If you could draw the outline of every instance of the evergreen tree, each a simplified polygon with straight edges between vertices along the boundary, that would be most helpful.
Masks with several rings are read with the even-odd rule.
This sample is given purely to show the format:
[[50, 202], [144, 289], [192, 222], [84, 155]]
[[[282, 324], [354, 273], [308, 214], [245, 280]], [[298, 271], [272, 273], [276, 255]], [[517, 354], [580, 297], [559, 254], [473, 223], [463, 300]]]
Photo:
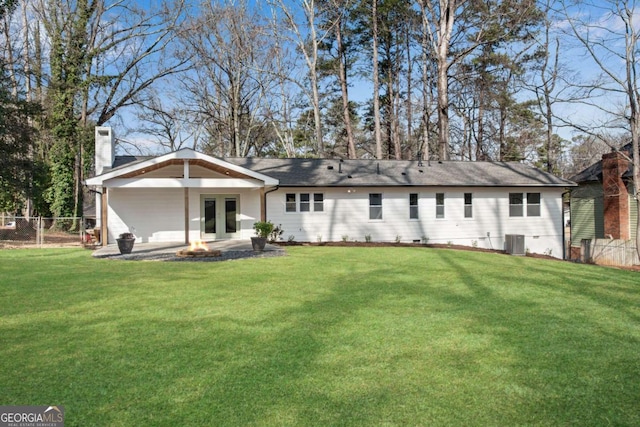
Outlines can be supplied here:
[[[30, 117], [37, 113], [38, 109], [36, 105], [14, 96], [11, 92], [11, 82], [5, 70], [4, 58], [0, 58], [0, 211], [17, 212], [23, 208], [25, 202], [32, 192], [34, 164], [30, 156], [31, 146], [35, 132], [34, 128], [30, 125]], [[3, 22], [4, 16], [10, 14], [17, 2], [9, 0], [0, 0], [0, 22]]]
[[[358, 10], [357, 21], [358, 25], [356, 29], [360, 40], [360, 47], [377, 46], [380, 93], [379, 92], [381, 130], [382, 134], [382, 158], [402, 159], [406, 148], [404, 142], [406, 135], [405, 128], [401, 122], [403, 116], [407, 83], [407, 51], [410, 47], [418, 23], [416, 11], [412, 9], [410, 3], [403, 0], [378, 0], [377, 5], [377, 34], [372, 33], [373, 24], [369, 1], [362, 1]], [[370, 49], [365, 49], [362, 54], [368, 58], [368, 62], [372, 63], [376, 57]], [[372, 43], [372, 38], [377, 36], [376, 43]], [[375, 118], [376, 111], [371, 111]]]
[[[82, 216], [82, 197], [81, 176], [82, 164], [78, 121], [75, 108], [80, 96], [79, 88], [83, 86], [83, 73], [89, 60], [87, 53], [87, 29], [96, 7], [96, 3], [85, 0], [78, 0], [74, 13], [46, 21], [47, 31], [51, 38], [51, 51], [50, 55], [51, 77], [48, 102], [50, 106], [49, 123], [53, 139], [53, 145], [49, 154], [51, 178], [51, 186], [47, 194], [52, 213], [57, 217], [74, 218]], [[59, 222], [56, 225], [62, 228], [76, 229], [79, 225], [76, 220]]]

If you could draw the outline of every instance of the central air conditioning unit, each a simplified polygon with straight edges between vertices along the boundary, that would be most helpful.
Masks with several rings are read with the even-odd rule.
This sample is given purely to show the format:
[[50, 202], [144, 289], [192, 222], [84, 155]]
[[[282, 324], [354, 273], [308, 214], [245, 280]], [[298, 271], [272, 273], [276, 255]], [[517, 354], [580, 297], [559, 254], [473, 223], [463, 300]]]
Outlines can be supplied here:
[[525, 255], [524, 235], [511, 234], [507, 234], [505, 237], [505, 249], [506, 253], [513, 255]]

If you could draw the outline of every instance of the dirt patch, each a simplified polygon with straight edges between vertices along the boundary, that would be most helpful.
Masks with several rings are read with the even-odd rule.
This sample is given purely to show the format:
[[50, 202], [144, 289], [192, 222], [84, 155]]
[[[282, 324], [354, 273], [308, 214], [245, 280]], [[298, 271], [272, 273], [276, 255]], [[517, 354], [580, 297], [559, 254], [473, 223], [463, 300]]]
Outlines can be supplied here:
[[42, 237], [42, 244], [39, 244], [36, 239], [35, 230], [32, 234], [26, 235], [27, 234], [12, 236], [0, 240], [0, 249], [34, 248], [47, 248], [70, 247], [79, 247], [83, 245], [81, 238], [79, 233], [70, 233], [47, 230]]

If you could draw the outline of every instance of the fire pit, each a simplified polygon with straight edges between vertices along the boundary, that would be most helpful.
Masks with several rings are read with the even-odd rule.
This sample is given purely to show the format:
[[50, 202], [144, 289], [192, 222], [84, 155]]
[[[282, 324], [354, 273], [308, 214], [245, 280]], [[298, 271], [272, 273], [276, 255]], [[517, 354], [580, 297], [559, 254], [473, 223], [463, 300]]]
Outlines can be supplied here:
[[197, 240], [192, 242], [191, 243], [189, 249], [179, 250], [176, 254], [177, 257], [188, 258], [198, 258], [217, 257], [221, 256], [221, 250], [213, 250], [209, 249], [207, 245], [203, 241]]

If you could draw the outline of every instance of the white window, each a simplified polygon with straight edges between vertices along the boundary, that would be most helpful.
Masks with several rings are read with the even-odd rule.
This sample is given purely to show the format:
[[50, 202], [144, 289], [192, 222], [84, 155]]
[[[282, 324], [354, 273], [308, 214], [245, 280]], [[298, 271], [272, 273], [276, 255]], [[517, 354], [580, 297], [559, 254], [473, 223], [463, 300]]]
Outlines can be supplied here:
[[286, 212], [296, 212], [296, 194], [294, 193], [287, 193], [286, 195], [285, 208]]
[[509, 217], [523, 217], [523, 193], [509, 193]]
[[324, 195], [321, 193], [314, 193], [314, 211], [317, 212], [323, 212], [324, 210]]
[[312, 210], [315, 212], [324, 212], [324, 197], [323, 193], [286, 193], [285, 200], [285, 211], [290, 213], [301, 212], [311, 212]]
[[541, 209], [540, 206], [540, 199], [541, 201], [540, 193], [527, 193], [527, 216], [540, 216]]
[[418, 204], [418, 194], [416, 193], [410, 193], [409, 196], [409, 218], [412, 219], [418, 219], [419, 217]]
[[472, 193], [464, 193], [464, 217], [467, 218], [473, 218], [473, 207], [472, 202], [473, 196], [472, 198]]
[[382, 193], [369, 193], [369, 219], [374, 220], [382, 220]]
[[445, 218], [445, 194], [443, 193], [436, 193], [436, 218]]
[[525, 213], [525, 200], [526, 202], [526, 216], [531, 217], [540, 216], [541, 211], [540, 207], [541, 203], [541, 198], [540, 193], [509, 193], [509, 217], [523, 217]]
[[308, 193], [301, 193], [300, 196], [300, 204], [299, 208], [300, 212], [309, 212], [310, 210], [310, 194]]

